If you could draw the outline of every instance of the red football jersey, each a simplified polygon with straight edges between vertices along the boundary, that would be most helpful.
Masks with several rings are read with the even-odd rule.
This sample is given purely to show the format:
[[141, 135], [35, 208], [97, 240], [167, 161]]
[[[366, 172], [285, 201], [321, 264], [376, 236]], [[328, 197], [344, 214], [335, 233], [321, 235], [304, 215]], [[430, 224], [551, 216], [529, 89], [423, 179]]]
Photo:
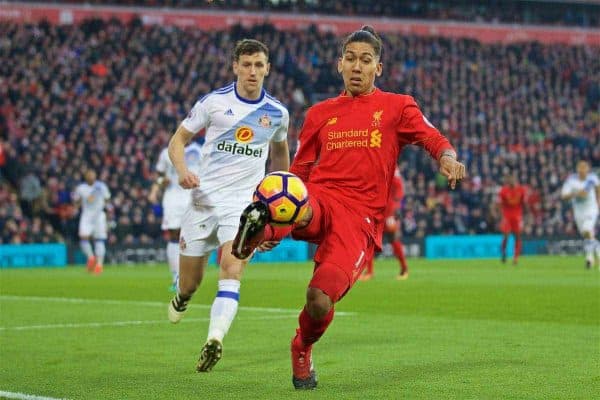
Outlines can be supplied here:
[[512, 217], [520, 217], [522, 214], [523, 206], [525, 202], [525, 196], [526, 194], [524, 186], [516, 185], [513, 187], [506, 185], [501, 188], [499, 193], [499, 197], [501, 205], [502, 212], [505, 216]]
[[343, 94], [313, 105], [308, 111], [299, 138], [299, 146], [290, 170], [304, 181], [318, 185], [321, 191], [329, 193], [348, 207], [354, 214], [374, 223], [371, 234], [376, 243], [380, 248], [386, 207], [397, 161], [401, 150], [407, 144], [418, 145], [428, 151], [433, 158], [438, 159], [444, 150], [453, 149], [448, 141], [422, 114], [412, 96], [384, 92], [377, 89], [371, 93], [354, 97]]
[[403, 186], [403, 182], [398, 170], [396, 172], [393, 178], [392, 183], [390, 189], [389, 196], [385, 212], [385, 217], [396, 216], [396, 212], [400, 207], [402, 199], [404, 195]]

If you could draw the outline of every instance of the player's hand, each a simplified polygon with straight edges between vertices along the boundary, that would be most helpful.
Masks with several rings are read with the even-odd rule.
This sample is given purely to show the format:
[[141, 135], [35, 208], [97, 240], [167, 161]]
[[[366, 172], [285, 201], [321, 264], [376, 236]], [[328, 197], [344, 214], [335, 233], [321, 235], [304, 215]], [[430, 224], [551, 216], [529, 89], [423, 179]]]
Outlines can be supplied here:
[[588, 195], [587, 191], [585, 190], [581, 190], [576, 192], [575, 197], [579, 199], [586, 199]]
[[191, 189], [199, 186], [199, 178], [193, 173], [189, 171], [185, 171], [184, 175], [179, 175], [179, 185], [185, 189]]
[[89, 195], [86, 199], [88, 203], [93, 203], [95, 198], [94, 195]]
[[158, 200], [157, 191], [153, 190], [152, 189], [148, 197], [148, 201], [152, 204], [157, 204], [158, 202]]
[[451, 189], [455, 189], [457, 181], [459, 181], [464, 178], [466, 174], [466, 170], [465, 165], [459, 162], [451, 156], [443, 155], [439, 161], [440, 165], [439, 172], [448, 179], [449, 185]]
[[257, 250], [261, 252], [269, 251], [279, 245], [280, 241], [263, 241], [258, 247], [257, 245]]

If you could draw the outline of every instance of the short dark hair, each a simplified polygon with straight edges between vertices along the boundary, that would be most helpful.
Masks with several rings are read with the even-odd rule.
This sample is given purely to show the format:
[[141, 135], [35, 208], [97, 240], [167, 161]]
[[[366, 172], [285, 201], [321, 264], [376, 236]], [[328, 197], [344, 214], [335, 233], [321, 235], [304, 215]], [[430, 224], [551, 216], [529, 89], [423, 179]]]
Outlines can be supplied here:
[[383, 53], [383, 43], [380, 37], [376, 32], [372, 26], [366, 25], [359, 30], [354, 32], [347, 36], [343, 43], [342, 48], [342, 55], [346, 50], [347, 45], [354, 42], [362, 42], [370, 44], [373, 48], [377, 57], [381, 60]]
[[250, 55], [261, 52], [265, 54], [268, 61], [269, 57], [269, 51], [266, 45], [258, 40], [252, 39], [242, 39], [236, 43], [233, 53], [233, 61], [239, 61], [240, 55]]

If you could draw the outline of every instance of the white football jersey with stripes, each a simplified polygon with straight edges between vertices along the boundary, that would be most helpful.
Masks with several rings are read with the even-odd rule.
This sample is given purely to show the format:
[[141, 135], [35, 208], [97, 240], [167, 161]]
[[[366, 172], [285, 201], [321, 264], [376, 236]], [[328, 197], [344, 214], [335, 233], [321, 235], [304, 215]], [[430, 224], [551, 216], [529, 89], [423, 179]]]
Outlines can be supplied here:
[[[172, 163], [168, 154], [168, 148], [164, 148], [160, 154], [156, 166], [156, 171], [164, 175], [168, 179], [169, 183], [165, 189], [165, 193], [173, 191], [190, 192], [187, 190], [182, 188], [178, 183], [178, 175], [176, 170]], [[192, 142], [184, 148], [184, 156], [186, 165], [189, 170], [198, 175], [200, 171], [200, 165], [202, 146], [195, 142]]]
[[193, 195], [194, 205], [211, 206], [218, 205], [226, 199], [248, 202], [256, 186], [264, 176], [266, 162], [269, 155], [269, 145], [270, 141], [279, 142], [286, 140], [289, 122], [289, 111], [278, 101], [263, 90], [260, 97], [254, 101], [247, 100], [238, 95], [235, 82], [208, 94], [198, 100], [188, 115], [182, 122], [182, 126], [194, 134], [205, 128], [205, 142], [202, 147], [202, 154], [199, 173], [200, 187]]
[[570, 200], [575, 214], [598, 214], [598, 205], [596, 197], [596, 187], [600, 185], [600, 181], [598, 177], [595, 173], [588, 173], [585, 179], [581, 180], [577, 174], [571, 174], [567, 179], [562, 188], [561, 193], [562, 195], [566, 195], [584, 190], [585, 190], [587, 194], [585, 198], [580, 198], [576, 197]]
[[107, 200], [109, 200], [111, 196], [110, 192], [106, 184], [102, 181], [96, 180], [91, 186], [86, 182], [81, 183], [76, 188], [73, 194], [74, 200], [81, 200], [82, 216], [94, 216], [103, 213]]

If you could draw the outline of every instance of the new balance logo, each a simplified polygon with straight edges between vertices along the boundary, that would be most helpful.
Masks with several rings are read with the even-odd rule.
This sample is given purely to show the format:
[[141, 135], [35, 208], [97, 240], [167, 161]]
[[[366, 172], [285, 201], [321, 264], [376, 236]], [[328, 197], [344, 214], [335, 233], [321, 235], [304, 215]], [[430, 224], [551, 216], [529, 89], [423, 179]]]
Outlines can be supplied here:
[[230, 109], [229, 109], [223, 114], [229, 116], [233, 116], [234, 114], [232, 110]]

